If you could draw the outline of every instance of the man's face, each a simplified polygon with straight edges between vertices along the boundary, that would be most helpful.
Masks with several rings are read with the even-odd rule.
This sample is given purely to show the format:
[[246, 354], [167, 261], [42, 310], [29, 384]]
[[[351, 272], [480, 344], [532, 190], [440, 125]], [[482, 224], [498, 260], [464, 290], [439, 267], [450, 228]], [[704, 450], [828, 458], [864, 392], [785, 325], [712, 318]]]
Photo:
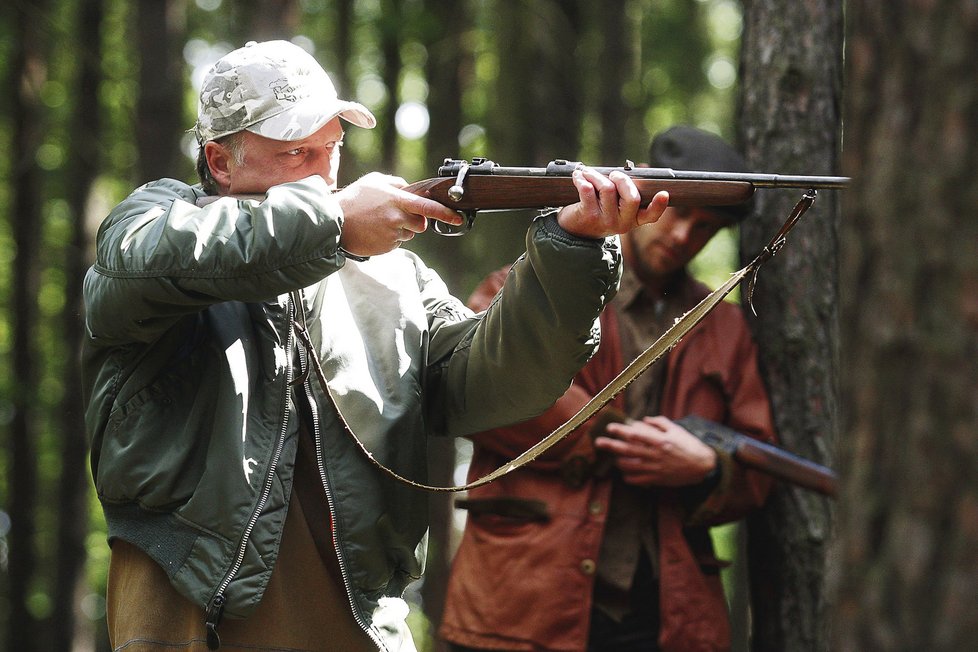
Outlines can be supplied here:
[[625, 236], [626, 240], [625, 252], [628, 257], [628, 263], [642, 279], [663, 279], [685, 267], [718, 231], [729, 223], [728, 219], [716, 211], [701, 207], [669, 207], [657, 221], [634, 229]]
[[323, 177], [332, 190], [336, 188], [341, 148], [344, 132], [339, 118], [334, 118], [311, 136], [296, 141], [281, 141], [268, 138], [247, 131], [241, 132], [243, 137], [241, 162], [227, 161], [226, 182], [215, 174], [215, 178], [227, 189], [227, 194], [263, 193], [274, 185], [299, 180], [315, 174]]

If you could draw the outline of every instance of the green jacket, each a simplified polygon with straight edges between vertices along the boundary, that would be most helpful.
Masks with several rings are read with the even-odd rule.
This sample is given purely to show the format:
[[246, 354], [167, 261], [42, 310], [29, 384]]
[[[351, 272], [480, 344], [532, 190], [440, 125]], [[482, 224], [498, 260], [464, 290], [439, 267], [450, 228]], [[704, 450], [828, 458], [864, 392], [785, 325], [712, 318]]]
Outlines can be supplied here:
[[[462, 436], [531, 417], [550, 406], [598, 346], [598, 315], [613, 293], [621, 270], [617, 240], [581, 240], [562, 231], [552, 216], [538, 218], [527, 233], [527, 252], [516, 265], [504, 292], [486, 312], [475, 316], [450, 294], [437, 275], [412, 254], [401, 249], [363, 262], [348, 261], [339, 245], [344, 215], [319, 176], [272, 188], [263, 202], [224, 198], [199, 209], [200, 187], [166, 179], [142, 186], [112, 211], [98, 231], [96, 262], [85, 278], [87, 338], [83, 364], [94, 479], [112, 540], [121, 537], [142, 549], [163, 567], [178, 590], [206, 610], [214, 628], [222, 616], [245, 617], [258, 605], [273, 569], [291, 490], [299, 418], [290, 392], [304, 391], [313, 409], [312, 428], [323, 459], [320, 471], [332, 511], [337, 553], [356, 618], [380, 645], [396, 649], [406, 630], [390, 614], [404, 612], [398, 601], [406, 585], [422, 575], [427, 525], [426, 494], [389, 479], [372, 466], [341, 426], [337, 411], [376, 459], [407, 478], [425, 481], [425, 435]], [[291, 385], [300, 361], [295, 330], [298, 296], [336, 404], [323, 394], [313, 373], [305, 383]]]

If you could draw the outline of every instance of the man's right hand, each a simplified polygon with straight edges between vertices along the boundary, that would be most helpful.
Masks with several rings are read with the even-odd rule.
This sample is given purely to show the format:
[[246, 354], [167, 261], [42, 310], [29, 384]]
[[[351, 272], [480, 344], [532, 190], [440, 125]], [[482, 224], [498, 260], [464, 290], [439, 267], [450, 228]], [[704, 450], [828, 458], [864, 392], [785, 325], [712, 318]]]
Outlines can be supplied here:
[[429, 218], [455, 226], [462, 224], [462, 217], [453, 210], [440, 203], [403, 190], [407, 182], [399, 177], [374, 172], [368, 174], [334, 194], [345, 214], [340, 245], [350, 253], [361, 256], [372, 256], [389, 252], [426, 230]]
[[597, 437], [594, 443], [596, 448], [614, 454], [616, 466], [620, 469], [625, 482], [637, 486], [664, 486], [675, 487], [695, 484], [702, 481], [719, 463], [716, 452], [694, 435], [669, 419], [662, 416], [655, 416], [621, 423], [610, 422], [606, 428], [606, 436]]

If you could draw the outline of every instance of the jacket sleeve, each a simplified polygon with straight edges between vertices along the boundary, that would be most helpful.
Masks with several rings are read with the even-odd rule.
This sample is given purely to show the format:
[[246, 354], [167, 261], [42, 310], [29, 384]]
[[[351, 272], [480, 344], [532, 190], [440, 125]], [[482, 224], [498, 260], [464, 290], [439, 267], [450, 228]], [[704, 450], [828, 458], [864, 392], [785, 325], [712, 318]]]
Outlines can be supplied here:
[[[610, 335], [616, 329], [608, 323], [615, 313], [603, 311], [600, 319], [602, 339], [600, 348], [575, 377], [569, 388], [552, 406], [539, 416], [522, 422], [473, 435], [471, 439], [482, 450], [493, 454], [501, 460], [513, 459], [577, 414], [606, 383], [617, 374], [620, 354], [616, 337]], [[589, 434], [593, 423], [601, 418], [598, 414], [530, 464], [542, 470], [557, 470], [566, 460], [577, 456], [593, 463], [596, 454]], [[475, 311], [485, 310], [502, 287], [509, 270], [507, 266], [490, 274], [475, 288], [467, 304]], [[623, 395], [619, 395], [609, 404], [620, 411], [624, 405]]]
[[89, 329], [95, 343], [151, 342], [182, 316], [221, 301], [262, 301], [314, 283], [344, 265], [345, 257], [338, 251], [343, 215], [320, 176], [271, 188], [263, 201], [222, 198], [201, 208], [195, 202], [202, 194], [199, 189], [167, 178], [141, 187], [115, 208], [98, 230], [96, 261], [86, 276], [84, 288]]
[[432, 329], [429, 355], [440, 398], [430, 413], [437, 429], [453, 435], [466, 435], [532, 418], [550, 407], [567, 389], [574, 376], [596, 351], [600, 339], [599, 314], [617, 290], [621, 264], [618, 238], [591, 240], [574, 237], [561, 229], [552, 214], [536, 219], [527, 234], [527, 252], [508, 271], [503, 288], [475, 321], [471, 331], [460, 339], [456, 330], [465, 323], [450, 324], [440, 319]]
[[[614, 337], [606, 337], [609, 330], [608, 321], [614, 314], [603, 310], [600, 319], [602, 337], [601, 345], [583, 368], [578, 372], [570, 386], [551, 407], [538, 416], [525, 421], [475, 434], [471, 438], [482, 451], [490, 453], [499, 461], [512, 459], [522, 453], [577, 414], [605, 384], [605, 379], [614, 377], [617, 373], [619, 350]], [[531, 463], [533, 467], [549, 470], [558, 470], [567, 459], [580, 457], [589, 462], [594, 462], [595, 450], [588, 435], [592, 424], [601, 415], [596, 415]], [[487, 310], [503, 286], [511, 267], [507, 265], [487, 275], [469, 296], [468, 307], [476, 311]], [[617, 396], [610, 405], [622, 410], [624, 403], [624, 396]]]

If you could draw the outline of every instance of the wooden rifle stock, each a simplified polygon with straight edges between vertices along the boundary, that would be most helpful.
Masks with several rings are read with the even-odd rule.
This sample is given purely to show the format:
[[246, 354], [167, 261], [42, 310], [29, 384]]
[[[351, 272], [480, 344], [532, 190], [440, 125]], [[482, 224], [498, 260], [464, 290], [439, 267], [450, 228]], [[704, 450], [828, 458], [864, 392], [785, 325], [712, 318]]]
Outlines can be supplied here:
[[[449, 193], [456, 184], [455, 178], [436, 177], [417, 182], [406, 187], [409, 192], [432, 199], [461, 212], [472, 211], [533, 209], [569, 205], [579, 201], [578, 192], [570, 176], [473, 175], [467, 179], [464, 194], [456, 200]], [[726, 206], [746, 202], [754, 193], [754, 185], [744, 181], [712, 181], [677, 179], [651, 179], [635, 178], [634, 181], [642, 197], [642, 207], [647, 206], [659, 191], [668, 191], [671, 206]]]
[[746, 467], [754, 469], [786, 482], [832, 497], [836, 496], [837, 478], [835, 472], [828, 468], [777, 447], [741, 434], [724, 426], [696, 416], [690, 415], [675, 422], [707, 443], [727, 451], [733, 458]]

